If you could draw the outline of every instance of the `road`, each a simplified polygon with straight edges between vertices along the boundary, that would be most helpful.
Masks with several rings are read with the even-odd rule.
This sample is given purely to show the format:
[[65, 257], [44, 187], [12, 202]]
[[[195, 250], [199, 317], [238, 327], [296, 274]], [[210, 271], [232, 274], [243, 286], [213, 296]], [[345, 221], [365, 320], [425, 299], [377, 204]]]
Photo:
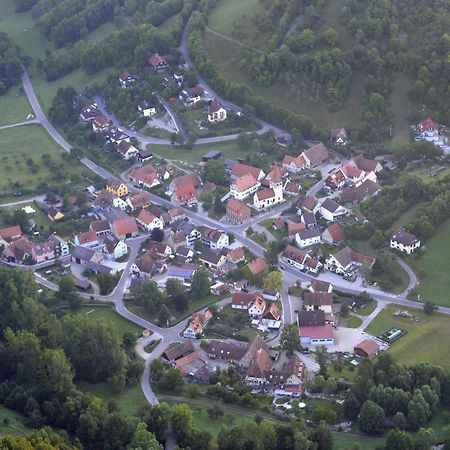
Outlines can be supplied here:
[[40, 123], [38, 119], [35, 118], [25, 122], [22, 122], [9, 125], [0, 126], [0, 131], [6, 129], [13, 128], [21, 126], [29, 125], [34, 124], [38, 124]]

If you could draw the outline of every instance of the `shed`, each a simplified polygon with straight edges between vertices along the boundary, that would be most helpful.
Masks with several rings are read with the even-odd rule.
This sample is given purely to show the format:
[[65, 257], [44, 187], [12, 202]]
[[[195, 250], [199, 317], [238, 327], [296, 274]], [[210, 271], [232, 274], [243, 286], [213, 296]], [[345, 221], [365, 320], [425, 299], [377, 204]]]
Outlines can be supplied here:
[[380, 349], [378, 343], [373, 340], [369, 339], [366, 339], [361, 342], [354, 347], [354, 353], [359, 356], [370, 359], [377, 355]]

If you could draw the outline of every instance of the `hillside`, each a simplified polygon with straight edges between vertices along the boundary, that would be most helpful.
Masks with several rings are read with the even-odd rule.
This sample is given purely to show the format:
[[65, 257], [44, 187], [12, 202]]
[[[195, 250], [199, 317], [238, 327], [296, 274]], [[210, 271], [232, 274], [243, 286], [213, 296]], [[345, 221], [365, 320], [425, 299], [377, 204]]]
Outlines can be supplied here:
[[319, 128], [346, 126], [360, 142], [388, 141], [395, 145], [409, 140], [409, 124], [427, 115], [431, 115], [443, 123], [448, 123], [450, 115], [448, 83], [450, 68], [448, 57], [450, 50], [450, 10], [448, 2], [416, 0], [413, 5], [403, 0], [357, 2], [353, 0], [303, 1], [282, 0], [276, 3], [265, 0], [219, 0], [209, 15], [203, 38], [207, 54], [226, 81], [245, 84], [253, 89], [254, 93], [268, 100], [273, 104], [311, 117]]

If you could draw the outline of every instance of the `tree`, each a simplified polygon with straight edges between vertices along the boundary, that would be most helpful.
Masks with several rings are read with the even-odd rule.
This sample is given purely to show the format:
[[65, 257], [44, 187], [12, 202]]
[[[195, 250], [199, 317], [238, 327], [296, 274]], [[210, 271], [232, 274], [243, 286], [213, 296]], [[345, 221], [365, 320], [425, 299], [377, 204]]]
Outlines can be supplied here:
[[227, 185], [227, 179], [226, 175], [225, 166], [222, 160], [217, 160], [211, 159], [206, 163], [203, 174], [202, 178], [206, 181], [212, 182], [219, 185]]
[[395, 429], [388, 432], [385, 446], [385, 450], [409, 450], [414, 448], [412, 436], [407, 432]]
[[273, 289], [277, 291], [281, 290], [283, 280], [283, 276], [281, 272], [277, 271], [271, 271], [264, 280], [263, 285], [264, 289]]
[[360, 430], [365, 433], [372, 436], [381, 434], [384, 430], [385, 416], [384, 410], [379, 406], [375, 403], [370, 400], [366, 400], [361, 409], [358, 424]]
[[286, 351], [288, 355], [292, 355], [296, 351], [300, 350], [300, 339], [298, 331], [296, 324], [285, 324], [282, 330], [280, 341], [282, 349]]
[[421, 428], [416, 435], [414, 441], [414, 450], [428, 450], [436, 444], [437, 440], [435, 432], [432, 428]]
[[299, 39], [299, 43], [301, 47], [306, 49], [310, 49], [315, 46], [316, 39], [315, 32], [308, 28], [305, 28], [301, 33]]
[[198, 396], [199, 392], [198, 386], [195, 384], [190, 383], [190, 384], [187, 385], [187, 394], [189, 398], [195, 398]]
[[320, 406], [317, 406], [314, 410], [312, 415], [314, 422], [319, 423], [324, 420], [327, 424], [333, 424], [337, 422], [338, 418], [337, 413], [333, 409]]
[[185, 293], [185, 287], [182, 282], [178, 279], [174, 278], [168, 278], [166, 282], [166, 292], [168, 296], [173, 298], [177, 296], [177, 295], [181, 295]]
[[74, 292], [76, 292], [76, 287], [73, 278], [67, 275], [68, 276], [61, 277], [58, 282], [59, 289], [58, 292], [59, 298], [63, 301], [69, 301], [70, 294]]
[[424, 303], [423, 308], [424, 312], [428, 315], [430, 315], [436, 311], [437, 311], [438, 307], [437, 306], [434, 302], [428, 300]]
[[223, 416], [224, 412], [218, 405], [217, 403], [214, 403], [212, 407], [207, 410], [207, 412], [210, 418], [216, 420], [220, 419]]
[[171, 315], [170, 311], [166, 305], [164, 303], [160, 308], [158, 315], [158, 318], [159, 324], [168, 326], [170, 321]]
[[444, 427], [442, 431], [443, 432], [443, 436], [444, 450], [450, 450], [450, 425]]
[[164, 239], [164, 230], [163, 230], [159, 228], [154, 228], [152, 231], [150, 236], [151, 240], [158, 242], [162, 242]]
[[221, 199], [221, 197], [219, 193], [216, 193], [214, 201], [214, 213], [220, 216], [224, 214], [225, 212], [225, 207]]
[[361, 406], [360, 402], [357, 399], [354, 395], [354, 394], [350, 392], [346, 397], [343, 405], [344, 415], [347, 419], [352, 420], [356, 420], [358, 416]]
[[191, 289], [192, 295], [195, 300], [197, 300], [206, 297], [210, 292], [211, 285], [210, 278], [208, 272], [205, 268], [199, 268], [195, 273], [193, 277]]
[[323, 37], [326, 43], [334, 47], [336, 44], [338, 35], [335, 29], [330, 27], [324, 33]]
[[162, 446], [157, 440], [154, 434], [147, 431], [147, 425], [143, 422], [139, 422], [133, 435], [133, 437], [130, 443], [127, 447], [127, 450], [163, 450]]
[[315, 354], [315, 358], [317, 363], [319, 366], [319, 374], [325, 376], [323, 377], [327, 378], [328, 372], [328, 368], [330, 361], [330, 356], [329, 356], [327, 348], [324, 346], [319, 346], [316, 350]]
[[97, 275], [97, 281], [99, 286], [100, 292], [101, 295], [105, 295], [110, 294], [113, 290], [116, 284], [116, 278], [112, 275], [110, 273], [104, 272], [106, 273], [101, 273]]
[[280, 245], [278, 241], [273, 241], [268, 243], [268, 250], [265, 251], [265, 255], [264, 256], [268, 264], [272, 266], [277, 266], [279, 258], [278, 257], [280, 249]]
[[346, 301], [345, 300], [342, 304], [340, 311], [340, 316], [344, 318], [350, 317], [349, 316], [349, 307]]
[[204, 210], [208, 211], [207, 210], [211, 209], [214, 203], [214, 194], [211, 192], [201, 192], [199, 196], [199, 199], [202, 204]]
[[179, 312], [183, 312], [187, 310], [189, 302], [186, 294], [178, 294], [174, 299], [175, 309]]
[[317, 444], [317, 450], [331, 450], [333, 447], [333, 439], [328, 425], [325, 421], [321, 421], [318, 426], [313, 435], [313, 439]]
[[189, 443], [189, 438], [192, 434], [195, 428], [192, 411], [186, 404], [177, 404], [172, 407], [170, 416], [174, 433], [178, 444], [183, 447]]

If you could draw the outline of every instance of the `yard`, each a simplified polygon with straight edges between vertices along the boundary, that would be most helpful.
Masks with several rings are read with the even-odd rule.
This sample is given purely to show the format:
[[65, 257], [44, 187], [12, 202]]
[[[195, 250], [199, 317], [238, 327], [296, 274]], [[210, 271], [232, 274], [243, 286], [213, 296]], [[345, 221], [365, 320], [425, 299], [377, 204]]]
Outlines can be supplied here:
[[424, 254], [419, 256], [414, 254], [404, 259], [413, 268], [421, 283], [410, 293], [410, 298], [416, 300], [418, 295], [420, 295], [420, 300], [425, 301], [429, 300], [443, 306], [450, 306], [450, 298], [449, 294], [450, 288], [450, 278], [448, 272], [450, 265], [450, 219], [440, 227], [432, 238], [422, 247]]
[[[397, 362], [409, 365], [424, 362], [439, 365], [446, 369], [450, 369], [450, 363], [447, 353], [443, 349], [448, 348], [450, 344], [450, 316], [436, 313], [429, 316], [419, 309], [408, 309], [398, 305], [390, 305], [381, 311], [365, 330], [368, 333], [378, 336], [392, 328], [400, 328], [408, 333], [392, 344], [389, 351]], [[419, 320], [415, 321], [410, 319], [401, 317], [393, 317], [393, 313], [399, 310], [403, 311], [406, 310]]]
[[27, 418], [21, 414], [2, 405], [0, 405], [0, 436], [9, 434], [16, 435], [26, 435], [32, 431], [29, 427], [25, 425]]
[[333, 438], [333, 450], [347, 450], [356, 446], [362, 450], [374, 450], [384, 448], [385, 442], [385, 438], [377, 438], [354, 434], [333, 432], [332, 434]]
[[66, 159], [68, 155], [51, 139], [40, 125], [29, 125], [21, 127], [0, 130], [0, 160], [5, 174], [0, 183], [0, 192], [4, 198], [11, 196], [13, 192], [20, 191], [24, 193], [35, 193], [39, 185], [44, 183], [58, 185], [63, 182], [68, 183], [72, 181], [75, 185], [79, 185], [84, 177], [88, 176], [87, 169], [82, 169], [78, 163]]
[[15, 86], [9, 90], [6, 94], [0, 96], [0, 110], [2, 113], [0, 116], [0, 126], [9, 125], [27, 121], [27, 116], [33, 111], [23, 90], [22, 86]]
[[274, 230], [272, 226], [274, 220], [273, 218], [260, 222], [259, 225], [260, 225], [267, 229], [278, 241], [280, 241], [284, 238], [287, 237], [287, 233], [286, 228], [278, 230]]
[[148, 404], [146, 399], [139, 384], [138, 384], [119, 393], [117, 393], [106, 383], [100, 383], [94, 384], [82, 381], [77, 383], [77, 388], [84, 392], [88, 392], [102, 399], [106, 402], [113, 401], [118, 405], [121, 411], [129, 415], [136, 415], [139, 409]]

